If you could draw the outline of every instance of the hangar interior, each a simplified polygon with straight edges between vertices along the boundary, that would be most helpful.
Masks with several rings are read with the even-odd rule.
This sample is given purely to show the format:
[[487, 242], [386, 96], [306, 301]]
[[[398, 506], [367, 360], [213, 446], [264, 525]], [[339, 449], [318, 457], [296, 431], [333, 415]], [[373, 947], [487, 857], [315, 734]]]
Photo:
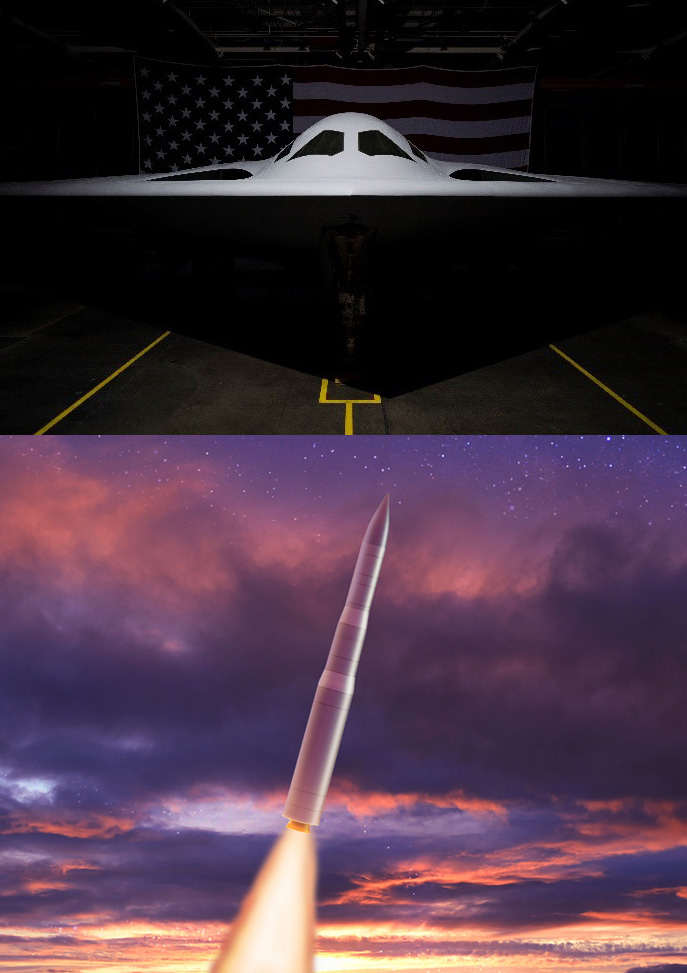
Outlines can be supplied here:
[[[1, 277], [0, 432], [417, 433], [682, 432], [686, 413], [687, 340], [679, 200], [667, 219], [638, 234], [630, 208], [601, 232], [565, 229], [536, 239], [522, 223], [522, 234], [457, 232], [442, 259], [427, 260], [411, 246], [400, 261], [375, 265], [354, 352], [345, 356], [341, 306], [325, 293], [319, 261], [301, 255], [246, 252], [172, 234], [50, 232], [12, 239]], [[664, 0], [468, 0], [459, 3], [428, 0], [107, 0], [99, 3], [11, 0], [0, 7], [1, 96], [0, 181], [71, 179], [137, 173], [140, 166], [134, 56], [212, 68], [333, 66], [368, 70], [423, 67], [482, 72], [536, 66], [529, 158], [530, 173], [687, 184], [687, 8]]]

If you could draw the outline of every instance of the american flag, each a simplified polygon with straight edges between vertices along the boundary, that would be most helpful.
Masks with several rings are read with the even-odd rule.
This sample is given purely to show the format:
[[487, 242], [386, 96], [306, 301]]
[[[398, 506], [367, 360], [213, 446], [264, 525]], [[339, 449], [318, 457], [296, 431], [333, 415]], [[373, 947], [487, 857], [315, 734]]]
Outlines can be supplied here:
[[528, 163], [535, 68], [517, 68], [488, 71], [458, 71], [428, 67], [372, 70], [330, 67], [268, 66], [229, 69], [202, 67], [135, 58], [135, 68], [139, 131], [139, 170], [148, 173], [168, 172], [229, 162], [268, 159], [317, 120], [340, 111], [361, 111], [385, 120], [431, 156], [439, 159], [525, 169]]

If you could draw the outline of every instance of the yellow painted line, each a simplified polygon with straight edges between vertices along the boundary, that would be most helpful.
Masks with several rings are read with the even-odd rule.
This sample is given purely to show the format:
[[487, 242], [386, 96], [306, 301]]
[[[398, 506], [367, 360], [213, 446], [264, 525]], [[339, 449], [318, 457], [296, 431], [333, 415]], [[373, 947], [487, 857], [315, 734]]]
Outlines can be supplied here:
[[[345, 405], [345, 411], [344, 434], [349, 435], [353, 435], [353, 405], [374, 404], [381, 404], [381, 396], [375, 393], [371, 399], [330, 399], [327, 397], [328, 389], [328, 379], [323, 378], [321, 384], [319, 404], [341, 404]], [[341, 384], [339, 380], [335, 380], [335, 384]]]
[[616, 393], [571, 358], [554, 345], [550, 343], [549, 347], [564, 359], [571, 364], [603, 390], [650, 427], [656, 432], [663, 435], [668, 435], [668, 433], [649, 419]]
[[97, 392], [119, 375], [126, 369], [140, 358], [171, 333], [167, 330], [122, 366], [71, 405], [61, 413], [37, 431], [34, 435], [41, 435], [45, 433]]

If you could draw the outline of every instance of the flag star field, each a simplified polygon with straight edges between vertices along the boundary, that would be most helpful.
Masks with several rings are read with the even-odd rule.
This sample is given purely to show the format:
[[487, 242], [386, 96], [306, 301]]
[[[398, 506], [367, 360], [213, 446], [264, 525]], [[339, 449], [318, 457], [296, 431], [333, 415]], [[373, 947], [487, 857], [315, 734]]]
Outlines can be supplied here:
[[139, 113], [140, 168], [142, 172], [166, 172], [245, 160], [254, 161], [271, 157], [292, 140], [292, 78], [284, 67], [269, 67], [215, 70], [138, 58], [135, 62]]

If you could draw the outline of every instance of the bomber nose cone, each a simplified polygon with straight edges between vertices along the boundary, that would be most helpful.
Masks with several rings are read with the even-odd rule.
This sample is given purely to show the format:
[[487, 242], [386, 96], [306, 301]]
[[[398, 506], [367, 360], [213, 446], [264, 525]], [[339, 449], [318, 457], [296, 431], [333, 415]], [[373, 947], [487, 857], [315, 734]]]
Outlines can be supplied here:
[[389, 525], [389, 494], [387, 493], [374, 514], [367, 529], [363, 544], [371, 544], [381, 547], [386, 547]]

